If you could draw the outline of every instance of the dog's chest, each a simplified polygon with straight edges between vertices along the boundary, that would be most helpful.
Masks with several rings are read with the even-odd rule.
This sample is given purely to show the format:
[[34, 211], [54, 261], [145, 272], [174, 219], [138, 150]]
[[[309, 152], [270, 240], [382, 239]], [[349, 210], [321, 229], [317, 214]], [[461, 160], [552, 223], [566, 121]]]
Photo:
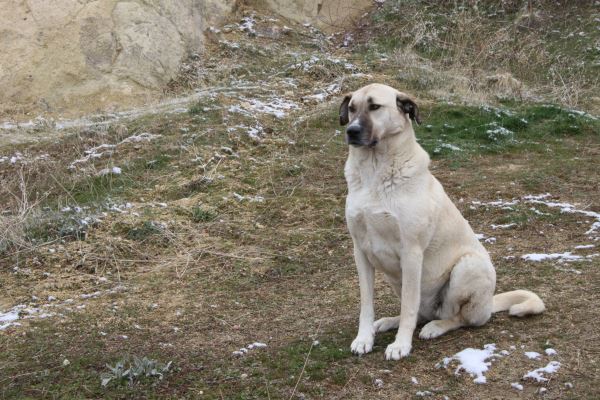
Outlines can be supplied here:
[[400, 244], [401, 237], [399, 220], [385, 204], [367, 196], [352, 194], [347, 199], [346, 217], [349, 230], [358, 247], [376, 268], [392, 276], [400, 276]]

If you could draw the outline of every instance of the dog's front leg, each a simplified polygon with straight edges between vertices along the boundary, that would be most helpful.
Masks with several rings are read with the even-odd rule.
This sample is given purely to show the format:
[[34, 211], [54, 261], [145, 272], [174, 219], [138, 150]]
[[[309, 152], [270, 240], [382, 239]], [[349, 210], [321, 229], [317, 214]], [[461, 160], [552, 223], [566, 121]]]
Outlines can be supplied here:
[[374, 269], [362, 251], [354, 245], [354, 256], [358, 273], [360, 292], [360, 308], [359, 327], [357, 336], [351, 345], [352, 352], [359, 355], [369, 353], [373, 347], [375, 333], [373, 325], [374, 319], [374, 307], [373, 303], [374, 289]]
[[401, 308], [399, 326], [395, 341], [388, 346], [385, 353], [386, 360], [397, 360], [408, 355], [411, 349], [413, 332], [416, 327], [420, 303], [421, 277], [423, 254], [421, 250], [413, 247], [412, 249], [401, 252], [402, 275]]

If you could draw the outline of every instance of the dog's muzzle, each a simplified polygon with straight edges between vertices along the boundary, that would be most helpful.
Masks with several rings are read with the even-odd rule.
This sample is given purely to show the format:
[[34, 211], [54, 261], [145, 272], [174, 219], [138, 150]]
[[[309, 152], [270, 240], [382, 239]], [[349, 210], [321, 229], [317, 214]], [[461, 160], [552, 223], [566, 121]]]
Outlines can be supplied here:
[[363, 146], [367, 146], [372, 147], [377, 144], [377, 140], [370, 140], [367, 136], [369, 135], [365, 131], [363, 127], [357, 124], [349, 125], [346, 131], [346, 137], [348, 145], [358, 146], [356, 147]]

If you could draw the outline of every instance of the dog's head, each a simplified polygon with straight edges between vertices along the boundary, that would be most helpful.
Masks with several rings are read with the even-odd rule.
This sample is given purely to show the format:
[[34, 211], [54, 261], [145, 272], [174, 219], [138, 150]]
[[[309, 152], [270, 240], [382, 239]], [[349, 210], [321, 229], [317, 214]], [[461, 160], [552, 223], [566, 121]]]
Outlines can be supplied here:
[[364, 146], [373, 147], [384, 138], [404, 132], [406, 128], [411, 126], [411, 119], [420, 125], [419, 111], [415, 102], [406, 94], [398, 91], [386, 85], [378, 84], [371, 84], [345, 96], [341, 105], [339, 114], [341, 126], [348, 124], [346, 131], [347, 143], [354, 146]]

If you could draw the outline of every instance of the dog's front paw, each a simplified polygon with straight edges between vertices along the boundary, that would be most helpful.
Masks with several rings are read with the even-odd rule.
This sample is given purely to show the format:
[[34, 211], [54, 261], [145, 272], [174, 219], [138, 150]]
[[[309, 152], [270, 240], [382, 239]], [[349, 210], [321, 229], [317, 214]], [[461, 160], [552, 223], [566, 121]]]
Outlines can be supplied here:
[[403, 342], [395, 341], [386, 347], [385, 358], [387, 360], [398, 360], [401, 358], [408, 356], [411, 350], [411, 342]]
[[364, 335], [364, 336], [359, 335], [354, 340], [351, 345], [351, 351], [355, 354], [360, 355], [368, 353], [372, 351], [373, 347], [374, 339], [372, 335], [368, 336]]

